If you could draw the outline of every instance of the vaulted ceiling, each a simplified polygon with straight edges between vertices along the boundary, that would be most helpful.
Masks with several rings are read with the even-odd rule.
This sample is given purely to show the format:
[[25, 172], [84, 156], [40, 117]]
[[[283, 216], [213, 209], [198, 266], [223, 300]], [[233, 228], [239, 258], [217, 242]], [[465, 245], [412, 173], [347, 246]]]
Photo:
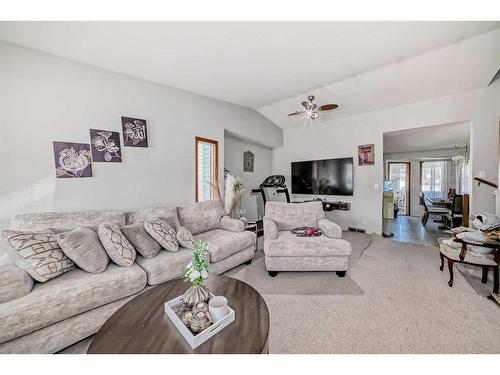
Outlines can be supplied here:
[[312, 93], [316, 95], [318, 103], [331, 102], [339, 104], [339, 109], [326, 115], [335, 118], [486, 86], [500, 66], [500, 22], [0, 22], [0, 39], [120, 73], [257, 109], [265, 116], [283, 128], [296, 125], [295, 119], [287, 117], [287, 113], [295, 111], [303, 98]]

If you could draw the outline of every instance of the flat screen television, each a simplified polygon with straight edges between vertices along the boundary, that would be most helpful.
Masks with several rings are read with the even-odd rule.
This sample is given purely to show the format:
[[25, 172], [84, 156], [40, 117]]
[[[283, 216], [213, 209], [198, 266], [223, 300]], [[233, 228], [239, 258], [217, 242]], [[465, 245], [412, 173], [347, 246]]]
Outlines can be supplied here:
[[343, 196], [353, 195], [353, 158], [338, 158], [334, 159], [318, 160], [294, 162], [291, 163], [292, 187], [292, 194], [298, 194], [327, 195], [345, 195]]

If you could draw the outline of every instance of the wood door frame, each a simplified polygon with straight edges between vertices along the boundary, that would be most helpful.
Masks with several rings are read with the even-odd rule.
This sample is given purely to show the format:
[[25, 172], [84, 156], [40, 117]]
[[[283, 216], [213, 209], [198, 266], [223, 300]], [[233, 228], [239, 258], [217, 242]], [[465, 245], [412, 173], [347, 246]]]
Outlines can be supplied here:
[[198, 143], [205, 143], [214, 145], [215, 151], [214, 150], [215, 156], [215, 167], [214, 174], [213, 178], [214, 178], [216, 184], [218, 184], [218, 171], [219, 165], [218, 161], [219, 157], [218, 153], [218, 141], [212, 139], [196, 136], [195, 139], [195, 202], [199, 202], [198, 189], [198, 183], [199, 185], [198, 176]]
[[407, 169], [406, 200], [406, 211], [405, 216], [411, 216], [411, 180], [412, 182], [411, 175], [411, 162], [407, 161], [388, 161], [387, 174], [388, 179], [390, 179], [390, 165], [393, 164], [405, 164], [407, 165]]

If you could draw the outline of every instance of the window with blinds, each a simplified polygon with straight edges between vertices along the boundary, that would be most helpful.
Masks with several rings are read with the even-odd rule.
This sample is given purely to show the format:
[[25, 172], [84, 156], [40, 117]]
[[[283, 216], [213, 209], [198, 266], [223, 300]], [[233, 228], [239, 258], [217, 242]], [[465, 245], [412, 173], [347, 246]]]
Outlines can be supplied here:
[[215, 192], [213, 186], [217, 184], [218, 158], [218, 143], [217, 141], [199, 137], [196, 137], [195, 141], [196, 179], [196, 202], [213, 199], [215, 196]]

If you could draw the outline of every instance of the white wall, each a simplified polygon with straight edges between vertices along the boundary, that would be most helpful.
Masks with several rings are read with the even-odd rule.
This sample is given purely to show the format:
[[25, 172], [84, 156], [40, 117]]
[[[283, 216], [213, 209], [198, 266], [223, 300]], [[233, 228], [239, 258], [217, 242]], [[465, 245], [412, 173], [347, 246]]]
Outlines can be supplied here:
[[[0, 124], [1, 128], [0, 147], [0, 219], [7, 219], [18, 213], [53, 210], [122, 209], [171, 204], [182, 204], [194, 201], [194, 136], [200, 136], [211, 138], [219, 141], [220, 176], [223, 170], [225, 129], [269, 147], [282, 146], [282, 130], [254, 110], [84, 65], [32, 50], [0, 42]], [[123, 163], [93, 163], [93, 178], [71, 179], [56, 179], [52, 146], [53, 140], [89, 143], [89, 128], [121, 131], [121, 115], [136, 116], [147, 120], [149, 148], [122, 148]]]
[[[267, 147], [239, 139], [226, 134], [224, 142], [224, 167], [229, 170], [235, 175], [242, 178], [244, 190], [242, 196], [242, 207], [246, 209], [246, 217], [251, 221], [256, 221], [259, 215], [263, 215], [262, 199], [256, 194], [251, 194], [251, 190], [259, 187], [265, 178], [272, 174], [272, 149]], [[254, 155], [254, 172], [243, 172], [243, 153], [250, 150]]]
[[[375, 166], [356, 166], [354, 173], [354, 197], [331, 197], [331, 199], [340, 199], [352, 201], [351, 211], [345, 212], [334, 211], [327, 216], [344, 226], [353, 225], [365, 228], [369, 231], [380, 233], [382, 228], [382, 214], [381, 216], [383, 177], [383, 133], [392, 131], [465, 121], [471, 121], [471, 139], [472, 175], [477, 176], [479, 171], [486, 171], [486, 179], [497, 181], [498, 175], [499, 120], [500, 114], [500, 84], [498, 81], [490, 87], [461, 93], [454, 95], [386, 109], [330, 121], [327, 114], [312, 127], [296, 127], [284, 131], [284, 146], [274, 150], [273, 165], [273, 173], [285, 175], [290, 183], [290, 162], [295, 160], [316, 159], [340, 157], [357, 157], [357, 145], [375, 143]], [[485, 210], [491, 212], [495, 211], [495, 197], [493, 189], [483, 186], [473, 186], [471, 201], [472, 213]]]
[[[410, 216], [423, 216], [423, 209], [419, 202], [419, 196], [421, 183], [420, 180], [420, 161], [421, 161], [427, 158], [442, 158], [451, 159], [452, 156], [465, 152], [465, 147], [455, 149], [445, 149], [427, 150], [411, 152], [389, 153], [384, 154], [384, 178], [388, 178], [388, 162], [410, 162]], [[451, 168], [450, 175], [451, 179], [449, 182], [449, 186], [455, 186], [455, 168]], [[432, 128], [428, 130], [432, 132]]]

